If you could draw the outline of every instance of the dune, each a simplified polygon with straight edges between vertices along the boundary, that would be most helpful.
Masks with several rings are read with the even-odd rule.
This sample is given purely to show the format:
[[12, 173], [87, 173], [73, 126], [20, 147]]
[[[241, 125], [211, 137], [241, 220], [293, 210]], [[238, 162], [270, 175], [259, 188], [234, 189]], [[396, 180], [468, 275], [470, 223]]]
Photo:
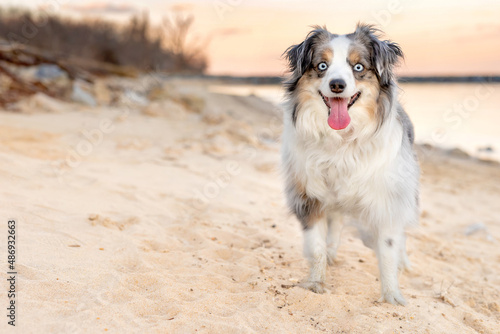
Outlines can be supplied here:
[[[104, 103], [94, 108], [47, 98], [22, 101], [15, 112], [0, 111], [0, 200], [3, 220], [2, 239], [6, 240], [8, 218], [17, 220], [17, 310], [16, 329], [21, 333], [315, 333], [498, 333], [500, 329], [500, 166], [448, 155], [431, 147], [418, 147], [422, 176], [420, 225], [409, 230], [408, 250], [413, 269], [400, 275], [401, 290], [409, 302], [406, 307], [375, 303], [379, 296], [378, 268], [373, 251], [363, 246], [353, 227], [345, 227], [337, 261], [328, 271], [326, 294], [318, 295], [297, 286], [307, 274], [307, 264], [303, 257], [300, 224], [286, 211], [279, 168], [281, 109], [252, 95], [247, 97], [210, 93], [204, 83], [179, 80], [146, 87], [141, 93], [150, 100], [130, 98], [111, 106]], [[7, 244], [0, 242], [2, 290], [0, 304], [7, 315]], [[13, 332], [4, 315], [0, 325], [0, 333]]]

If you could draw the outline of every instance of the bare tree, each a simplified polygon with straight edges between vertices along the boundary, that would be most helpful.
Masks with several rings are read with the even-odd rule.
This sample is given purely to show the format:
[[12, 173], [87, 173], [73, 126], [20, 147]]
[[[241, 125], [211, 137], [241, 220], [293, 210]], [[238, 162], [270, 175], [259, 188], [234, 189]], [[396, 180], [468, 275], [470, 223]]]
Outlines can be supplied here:
[[165, 37], [164, 42], [166, 49], [170, 51], [173, 54], [175, 62], [175, 68], [180, 68], [195, 71], [203, 71], [207, 68], [206, 53], [207, 41], [194, 41], [190, 36], [190, 30], [194, 21], [194, 16], [181, 16], [180, 14], [172, 18], [163, 18], [163, 26], [165, 29]]

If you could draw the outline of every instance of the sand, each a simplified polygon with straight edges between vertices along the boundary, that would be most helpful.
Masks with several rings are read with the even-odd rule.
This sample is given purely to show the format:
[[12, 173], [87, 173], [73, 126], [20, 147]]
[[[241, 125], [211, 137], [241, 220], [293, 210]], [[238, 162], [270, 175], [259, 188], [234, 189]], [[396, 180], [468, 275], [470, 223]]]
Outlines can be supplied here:
[[[296, 286], [307, 274], [307, 262], [303, 259], [300, 223], [285, 210], [279, 167], [280, 109], [255, 97], [228, 96], [208, 92], [202, 83], [171, 82], [155, 90], [150, 104], [137, 99], [114, 106], [87, 107], [36, 96], [20, 104], [17, 111], [0, 111], [0, 196], [2, 220], [0, 259], [2, 286], [0, 305], [6, 315], [7, 218], [17, 219], [17, 333], [308, 333], [500, 333], [500, 166], [451, 156], [437, 150], [419, 147], [423, 172], [421, 195], [422, 214], [419, 226], [409, 230], [408, 250], [413, 269], [400, 275], [401, 290], [409, 302], [406, 307], [375, 303], [379, 296], [378, 270], [374, 253], [362, 244], [353, 228], [345, 227], [337, 261], [327, 272], [328, 293], [319, 295]], [[13, 332], [4, 314], [0, 323], [0, 333]]]

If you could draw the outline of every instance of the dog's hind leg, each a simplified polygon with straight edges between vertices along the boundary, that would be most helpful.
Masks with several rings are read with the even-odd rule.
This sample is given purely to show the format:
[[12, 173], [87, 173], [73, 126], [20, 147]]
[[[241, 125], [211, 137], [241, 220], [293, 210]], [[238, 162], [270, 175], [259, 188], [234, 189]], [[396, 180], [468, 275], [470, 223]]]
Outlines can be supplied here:
[[340, 242], [341, 233], [343, 226], [343, 216], [335, 212], [330, 212], [327, 217], [327, 227], [328, 227], [326, 240], [327, 246], [327, 261], [329, 265], [333, 265], [334, 261], [337, 256], [337, 252]]
[[400, 292], [398, 280], [398, 268], [401, 248], [401, 244], [404, 242], [403, 237], [404, 235], [402, 229], [384, 225], [378, 227], [377, 239], [375, 249], [378, 260], [380, 274], [381, 288], [381, 297], [378, 302], [385, 301], [395, 305], [397, 304], [406, 305], [406, 301]]
[[309, 261], [310, 269], [309, 277], [307, 281], [301, 284], [303, 287], [316, 293], [325, 293], [325, 284], [327, 261], [327, 245], [326, 241], [327, 229], [327, 224], [325, 219], [319, 219], [313, 224], [304, 229], [304, 254]]

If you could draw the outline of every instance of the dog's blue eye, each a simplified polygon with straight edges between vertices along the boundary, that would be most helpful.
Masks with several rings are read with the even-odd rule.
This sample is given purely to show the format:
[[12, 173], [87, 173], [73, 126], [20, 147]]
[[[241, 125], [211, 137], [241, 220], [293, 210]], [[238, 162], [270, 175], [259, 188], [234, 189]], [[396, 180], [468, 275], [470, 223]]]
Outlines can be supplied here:
[[328, 67], [328, 65], [324, 62], [322, 62], [318, 64], [318, 69], [321, 71], [323, 71], [327, 69]]
[[358, 63], [359, 64], [354, 65], [353, 70], [354, 68], [354, 71], [360, 72], [364, 70], [364, 66], [362, 64]]

